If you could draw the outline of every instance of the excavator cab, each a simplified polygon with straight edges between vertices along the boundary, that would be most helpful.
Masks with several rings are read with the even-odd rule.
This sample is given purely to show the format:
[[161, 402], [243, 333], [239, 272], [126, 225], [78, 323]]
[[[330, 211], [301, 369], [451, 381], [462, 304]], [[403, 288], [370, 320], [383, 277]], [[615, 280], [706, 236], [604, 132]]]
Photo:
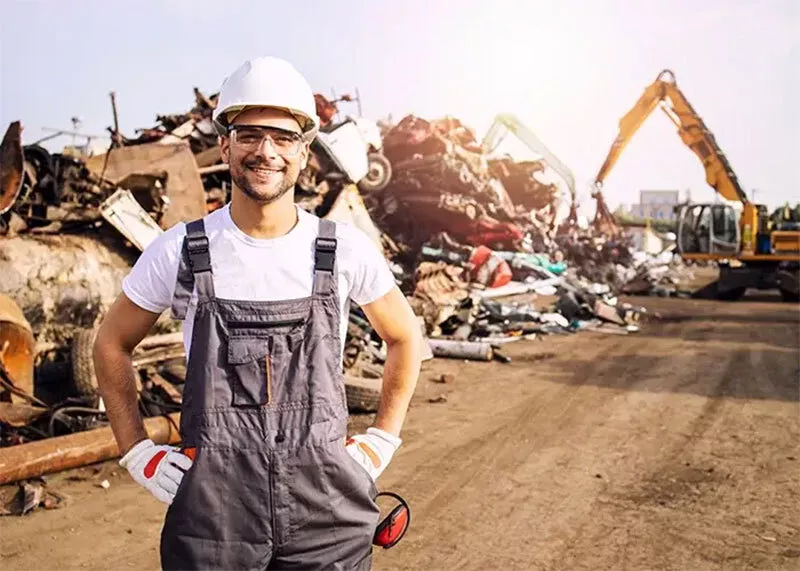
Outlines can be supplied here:
[[694, 254], [707, 255], [728, 255], [734, 258], [739, 252], [740, 237], [739, 214], [731, 205], [723, 204], [689, 204], [678, 207], [678, 221], [677, 244], [678, 253], [690, 256]]

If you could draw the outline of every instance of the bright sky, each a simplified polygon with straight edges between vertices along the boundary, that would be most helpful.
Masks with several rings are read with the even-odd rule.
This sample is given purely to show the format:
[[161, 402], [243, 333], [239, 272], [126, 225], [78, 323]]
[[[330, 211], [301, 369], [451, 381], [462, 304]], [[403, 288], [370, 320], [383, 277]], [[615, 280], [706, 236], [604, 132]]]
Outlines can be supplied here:
[[[0, 127], [21, 119], [26, 144], [47, 134], [42, 127], [71, 128], [70, 117], [80, 116], [84, 133], [105, 134], [112, 121], [108, 92], [116, 91], [122, 132], [133, 137], [137, 128], [154, 126], [156, 114], [183, 112], [193, 104], [192, 86], [214, 93], [226, 75], [248, 57], [276, 54], [293, 62], [316, 90], [327, 94], [359, 88], [365, 115], [377, 119], [391, 114], [396, 121], [410, 112], [429, 119], [452, 114], [484, 134], [496, 112], [515, 112], [575, 174], [579, 193], [584, 199], [617, 131], [617, 123], [664, 67], [674, 70], [679, 86], [714, 133], [749, 195], [771, 206], [800, 199], [797, 171], [800, 125], [796, 104], [800, 83], [800, 0], [640, 0], [478, 1], [435, 0], [310, 2], [141, 0], [128, 2], [103, 0], [44, 1], [0, 0]], [[698, 158], [681, 143], [666, 115], [657, 110], [641, 129], [606, 180], [605, 193], [610, 205], [637, 203], [639, 189], [690, 189], [693, 201], [714, 200]], [[62, 137], [55, 147], [71, 142]]]

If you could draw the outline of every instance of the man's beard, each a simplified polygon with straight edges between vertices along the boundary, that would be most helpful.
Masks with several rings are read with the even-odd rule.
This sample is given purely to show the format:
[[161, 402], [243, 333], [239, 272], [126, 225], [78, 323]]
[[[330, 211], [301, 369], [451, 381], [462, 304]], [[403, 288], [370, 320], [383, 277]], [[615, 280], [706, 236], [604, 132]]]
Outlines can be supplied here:
[[264, 205], [273, 203], [279, 199], [294, 187], [294, 183], [288, 175], [285, 168], [281, 172], [282, 176], [278, 186], [270, 189], [258, 189], [248, 180], [246, 171], [247, 166], [254, 167], [266, 166], [266, 163], [251, 162], [246, 166], [242, 161], [235, 165], [231, 165], [230, 172], [232, 182], [247, 196], [254, 201]]

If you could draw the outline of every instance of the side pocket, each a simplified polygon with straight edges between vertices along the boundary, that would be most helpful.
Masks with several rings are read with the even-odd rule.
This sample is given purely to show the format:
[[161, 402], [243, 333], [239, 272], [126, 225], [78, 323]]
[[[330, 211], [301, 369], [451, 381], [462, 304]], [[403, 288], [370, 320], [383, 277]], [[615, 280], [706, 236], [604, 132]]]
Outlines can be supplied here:
[[181, 497], [186, 491], [190, 483], [191, 478], [193, 473], [197, 471], [198, 461], [198, 456], [194, 456], [196, 457], [192, 460], [192, 465], [189, 469], [184, 472], [175, 494], [173, 501], [173, 503]]
[[192, 510], [198, 502], [192, 501], [192, 497], [187, 500], [187, 494], [191, 496], [191, 491], [193, 480], [197, 477], [197, 473], [200, 468], [200, 464], [203, 460], [203, 452], [199, 447], [196, 451], [191, 467], [185, 471], [176, 491], [173, 501], [167, 508], [165, 523], [165, 528], [168, 523], [170, 530], [177, 531], [182, 530], [187, 520], [191, 518]]
[[341, 451], [347, 458], [351, 467], [351, 473], [355, 471], [355, 476], [359, 477], [362, 481], [366, 484], [370, 498], [374, 501], [376, 499], [378, 492], [376, 484], [366, 469], [356, 460], [349, 453], [344, 445], [341, 445]]
[[271, 393], [271, 363], [270, 350], [271, 338], [237, 338], [233, 337], [228, 340], [227, 363], [227, 370], [231, 392], [231, 405], [236, 406], [262, 406], [270, 403]]

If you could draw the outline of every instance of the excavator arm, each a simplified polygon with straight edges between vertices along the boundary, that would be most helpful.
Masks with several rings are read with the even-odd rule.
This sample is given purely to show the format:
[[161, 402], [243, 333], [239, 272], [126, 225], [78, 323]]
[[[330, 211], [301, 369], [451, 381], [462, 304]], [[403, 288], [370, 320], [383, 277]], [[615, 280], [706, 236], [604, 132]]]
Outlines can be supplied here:
[[647, 87], [644, 93], [633, 107], [619, 122], [619, 131], [618, 135], [612, 144], [611, 148], [594, 181], [597, 189], [601, 189], [606, 177], [616, 163], [622, 152], [634, 135], [663, 98], [663, 83], [660, 78], [666, 72], [662, 72], [654, 83]]
[[681, 139], [700, 159], [705, 170], [707, 183], [725, 199], [747, 203], [748, 199], [726, 157], [718, 145], [714, 136], [677, 86], [673, 72], [665, 69], [645, 91], [635, 105], [619, 122], [619, 133], [595, 179], [596, 194], [600, 195], [600, 190], [606, 177], [631, 139], [654, 109], [659, 106], [676, 126]]

